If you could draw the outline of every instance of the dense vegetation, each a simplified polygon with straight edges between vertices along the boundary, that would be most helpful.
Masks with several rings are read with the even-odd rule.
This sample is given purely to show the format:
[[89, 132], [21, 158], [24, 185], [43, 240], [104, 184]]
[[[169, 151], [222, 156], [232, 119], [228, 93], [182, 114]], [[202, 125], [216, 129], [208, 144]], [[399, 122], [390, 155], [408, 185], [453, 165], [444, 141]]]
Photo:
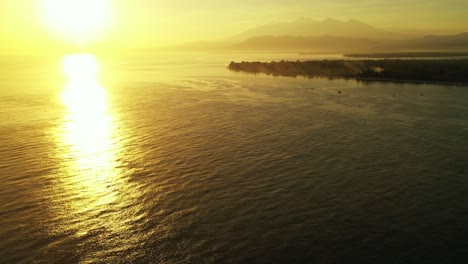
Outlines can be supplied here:
[[344, 78], [403, 81], [432, 82], [440, 82], [461, 83], [468, 84], [468, 59], [452, 59], [450, 60], [334, 60], [310, 61], [249, 62], [230, 62], [229, 69], [235, 71], [242, 71], [252, 73], [264, 73], [276, 76], [300, 76], [315, 77]]
[[393, 53], [374, 53], [352, 54], [347, 54], [343, 55], [346, 57], [363, 58], [412, 58], [435, 57], [455, 57], [468, 56], [468, 52], [397, 52]]

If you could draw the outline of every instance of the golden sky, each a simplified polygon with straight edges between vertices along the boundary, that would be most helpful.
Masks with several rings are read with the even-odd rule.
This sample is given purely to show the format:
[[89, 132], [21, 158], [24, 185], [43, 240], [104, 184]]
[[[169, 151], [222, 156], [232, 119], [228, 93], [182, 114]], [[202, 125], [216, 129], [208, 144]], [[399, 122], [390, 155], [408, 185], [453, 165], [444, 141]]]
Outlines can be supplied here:
[[[173, 0], [169, 1], [155, 0], [106, 0], [105, 23], [91, 33], [83, 33], [92, 45], [115, 49], [124, 48], [145, 48], [195, 40], [210, 39], [221, 39], [231, 36], [258, 25], [273, 22], [288, 22], [302, 17], [319, 20], [330, 17], [345, 20], [353, 18], [377, 27], [388, 28], [436, 29], [440, 32], [447, 31], [468, 31], [468, 17], [465, 13], [468, 8], [468, 0], [391, 0], [329, 0], [325, 1], [313, 0], [233, 0], [226, 1], [216, 0]], [[76, 41], [65, 29], [73, 26], [73, 21], [59, 23], [60, 17], [55, 9], [55, 22], [44, 8], [48, 0], [0, 0], [0, 53], [30, 52], [32, 53], [43, 50], [55, 50]], [[80, 18], [91, 23], [104, 23], [91, 21], [89, 13], [85, 15], [79, 14], [70, 15], [65, 12], [65, 17], [71, 17], [76, 20]], [[89, 12], [100, 12], [94, 5]], [[58, 1], [81, 2], [79, 0], [54, 0]], [[90, 23], [82, 32], [93, 28]], [[93, 0], [96, 4], [102, 0]], [[92, 0], [80, 0], [86, 2]]]

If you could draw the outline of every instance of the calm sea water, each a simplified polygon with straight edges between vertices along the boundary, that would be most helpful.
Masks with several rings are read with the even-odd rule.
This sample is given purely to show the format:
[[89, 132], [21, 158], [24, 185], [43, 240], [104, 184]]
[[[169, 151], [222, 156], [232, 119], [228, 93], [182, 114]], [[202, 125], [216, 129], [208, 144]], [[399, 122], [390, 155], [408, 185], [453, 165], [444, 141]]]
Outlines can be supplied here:
[[0, 263], [467, 263], [468, 257], [468, 88], [453, 86], [377, 83], [358, 83], [354, 81], [274, 77], [229, 72], [226, 67], [231, 60], [250, 60], [297, 59], [291, 55], [206, 55], [121, 59], [100, 58], [101, 72], [98, 79], [93, 81], [94, 71], [87, 65], [68, 65], [68, 79], [62, 76], [61, 58], [0, 58]]

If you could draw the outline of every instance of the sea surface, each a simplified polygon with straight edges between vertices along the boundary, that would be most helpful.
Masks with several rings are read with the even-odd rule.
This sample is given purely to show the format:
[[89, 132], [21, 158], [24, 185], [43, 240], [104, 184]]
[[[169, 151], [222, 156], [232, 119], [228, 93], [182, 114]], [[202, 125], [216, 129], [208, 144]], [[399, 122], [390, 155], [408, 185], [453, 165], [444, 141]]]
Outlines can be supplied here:
[[[365, 83], [356, 81], [278, 77], [231, 72], [226, 68], [230, 61], [254, 60], [307, 59], [320, 58], [285, 54], [189, 54], [124, 57], [94, 57], [90, 55], [70, 55], [63, 58], [23, 57], [0, 57], [0, 263], [328, 263], [468, 263], [468, 87], [430, 84]], [[337, 56], [321, 56], [332, 60]]]

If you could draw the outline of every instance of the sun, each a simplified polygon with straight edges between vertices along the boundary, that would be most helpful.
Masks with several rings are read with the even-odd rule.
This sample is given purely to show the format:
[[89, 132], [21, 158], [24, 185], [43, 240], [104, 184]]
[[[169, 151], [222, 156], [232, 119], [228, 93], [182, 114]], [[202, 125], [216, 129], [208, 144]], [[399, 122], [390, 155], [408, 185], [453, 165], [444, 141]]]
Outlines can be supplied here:
[[110, 25], [111, 15], [111, 9], [109, 0], [43, 0], [43, 16], [46, 23], [47, 27], [64, 40], [82, 43], [86, 43], [99, 38]]

